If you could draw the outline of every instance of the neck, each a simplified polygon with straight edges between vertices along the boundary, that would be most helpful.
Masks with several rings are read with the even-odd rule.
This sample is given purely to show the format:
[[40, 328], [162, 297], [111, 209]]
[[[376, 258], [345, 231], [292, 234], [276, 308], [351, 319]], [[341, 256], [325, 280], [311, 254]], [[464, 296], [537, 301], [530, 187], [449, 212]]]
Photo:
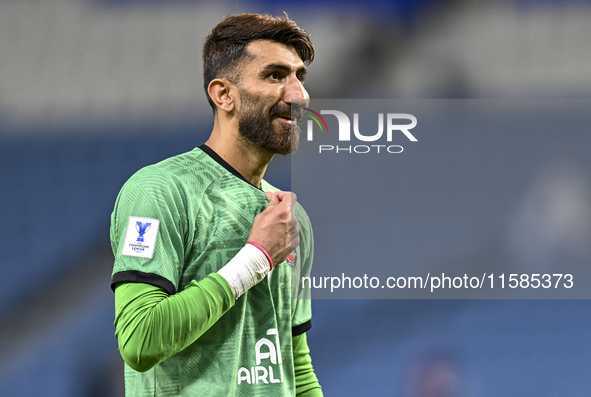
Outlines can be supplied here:
[[273, 158], [274, 154], [254, 144], [241, 136], [237, 129], [222, 129], [216, 121], [210, 137], [205, 143], [247, 180], [255, 186], [260, 186], [262, 180], [268, 164]]

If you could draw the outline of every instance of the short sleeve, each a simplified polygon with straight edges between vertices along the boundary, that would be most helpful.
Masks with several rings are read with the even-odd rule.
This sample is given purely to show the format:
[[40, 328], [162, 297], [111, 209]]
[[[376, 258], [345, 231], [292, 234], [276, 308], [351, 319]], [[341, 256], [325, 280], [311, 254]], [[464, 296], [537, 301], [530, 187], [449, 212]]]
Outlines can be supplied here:
[[307, 331], [311, 328], [311, 316], [312, 318], [310, 288], [303, 289], [301, 283], [302, 277], [309, 277], [311, 272], [314, 252], [314, 246], [312, 226], [306, 213], [301, 205], [297, 204], [294, 208], [295, 214], [298, 220], [298, 226], [300, 230], [300, 239], [299, 254], [297, 258], [296, 266], [300, 268], [295, 272], [298, 280], [294, 280], [297, 286], [294, 290], [295, 294], [293, 304], [295, 308], [293, 312], [292, 321], [292, 335], [299, 335]]
[[112, 289], [119, 282], [142, 282], [164, 288], [170, 295], [177, 291], [183, 268], [186, 225], [186, 209], [181, 186], [172, 175], [146, 167], [130, 178], [119, 193], [111, 219], [110, 238], [115, 259], [112, 277]]

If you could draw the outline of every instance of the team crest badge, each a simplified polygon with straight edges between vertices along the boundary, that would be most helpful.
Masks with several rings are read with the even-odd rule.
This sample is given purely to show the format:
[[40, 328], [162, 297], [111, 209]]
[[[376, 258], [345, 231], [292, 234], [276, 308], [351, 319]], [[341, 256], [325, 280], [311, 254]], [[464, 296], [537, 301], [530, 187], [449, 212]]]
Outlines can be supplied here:
[[128, 223], [124, 242], [121, 253], [123, 255], [151, 259], [153, 258], [160, 220], [156, 219], [132, 216], [131, 216], [128, 219]]
[[296, 264], [297, 256], [296, 250], [294, 249], [287, 258], [286, 260], [288, 264], [291, 268], [295, 268]]
[[148, 232], [151, 227], [151, 223], [147, 222], [143, 223], [137, 220], [136, 225], [136, 230], [138, 234], [137, 242], [144, 242], [144, 236], [146, 232]]

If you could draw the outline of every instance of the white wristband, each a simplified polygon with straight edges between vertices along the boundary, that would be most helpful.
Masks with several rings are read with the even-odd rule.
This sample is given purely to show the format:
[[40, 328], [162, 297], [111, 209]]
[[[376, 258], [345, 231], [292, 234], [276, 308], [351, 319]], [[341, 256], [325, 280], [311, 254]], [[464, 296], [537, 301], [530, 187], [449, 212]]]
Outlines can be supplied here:
[[225, 266], [221, 268], [218, 272], [229, 284], [233, 292], [237, 300], [242, 294], [262, 280], [270, 270], [270, 263], [265, 254], [258, 248], [250, 244], [246, 244]]

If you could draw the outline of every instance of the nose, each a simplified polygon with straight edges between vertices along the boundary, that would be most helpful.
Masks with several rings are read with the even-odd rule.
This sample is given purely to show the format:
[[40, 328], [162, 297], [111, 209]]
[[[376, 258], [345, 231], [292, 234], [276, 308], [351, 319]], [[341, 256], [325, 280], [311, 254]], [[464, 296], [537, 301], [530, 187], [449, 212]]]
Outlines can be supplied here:
[[284, 102], [288, 104], [296, 104], [304, 107], [308, 107], [310, 99], [307, 91], [304, 87], [302, 82], [295, 76], [290, 76], [285, 91], [284, 98]]

